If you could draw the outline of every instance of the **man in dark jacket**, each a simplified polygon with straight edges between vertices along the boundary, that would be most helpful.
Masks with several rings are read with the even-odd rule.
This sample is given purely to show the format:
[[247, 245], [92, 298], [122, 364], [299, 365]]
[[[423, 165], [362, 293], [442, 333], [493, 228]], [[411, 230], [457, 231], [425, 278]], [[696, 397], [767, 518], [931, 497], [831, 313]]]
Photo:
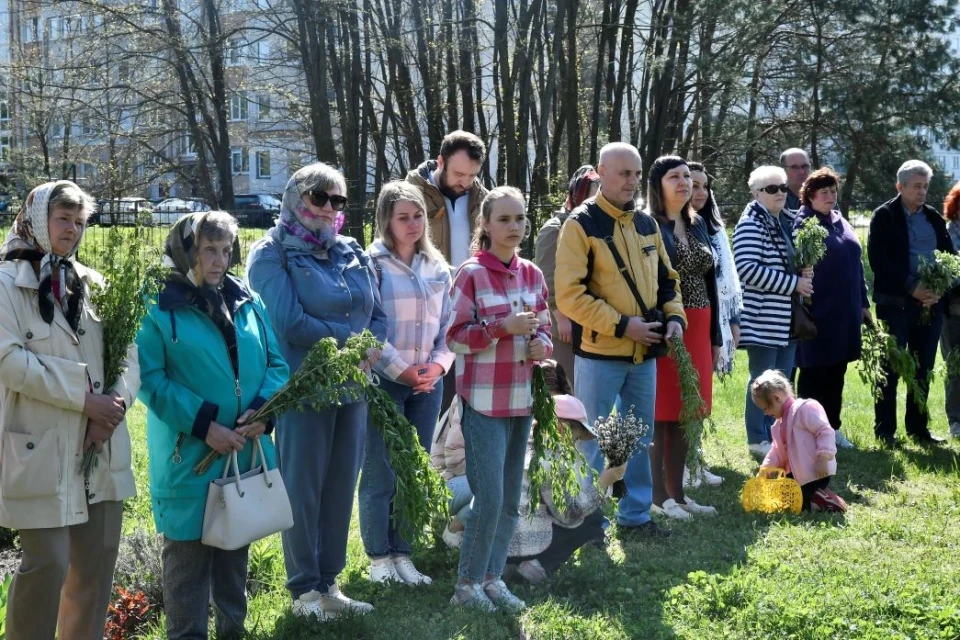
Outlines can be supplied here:
[[[921, 286], [918, 272], [921, 261], [932, 259], [935, 250], [953, 252], [953, 247], [942, 218], [932, 206], [924, 203], [933, 171], [926, 163], [912, 159], [904, 163], [897, 172], [897, 188], [899, 195], [876, 209], [871, 220], [867, 251], [870, 265], [874, 273], [874, 299], [877, 319], [885, 323], [901, 348], [905, 346], [918, 358], [917, 382], [923, 391], [923, 399], [908, 393], [905, 420], [906, 433], [918, 444], [927, 445], [940, 444], [944, 440], [930, 433], [927, 412], [918, 402], [926, 403], [930, 372], [935, 362], [937, 346], [943, 321], [944, 311], [940, 295]], [[881, 388], [882, 398], [875, 402], [875, 435], [882, 444], [897, 447], [897, 375], [885, 366], [886, 382]], [[924, 308], [930, 311], [928, 320], [922, 316]]]

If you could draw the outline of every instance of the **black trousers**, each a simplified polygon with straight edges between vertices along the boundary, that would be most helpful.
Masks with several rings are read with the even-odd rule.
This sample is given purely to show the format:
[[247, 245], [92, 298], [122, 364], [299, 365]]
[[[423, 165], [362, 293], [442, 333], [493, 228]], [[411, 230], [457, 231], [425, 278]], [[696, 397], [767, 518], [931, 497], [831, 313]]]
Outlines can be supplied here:
[[[925, 397], [929, 389], [929, 375], [935, 363], [944, 315], [940, 305], [933, 307], [930, 319], [925, 323], [921, 318], [921, 310], [919, 306], [911, 304], [904, 309], [886, 305], [877, 305], [876, 310], [877, 319], [886, 322], [891, 335], [896, 337], [897, 343], [901, 348], [905, 347], [915, 354], [918, 360], [917, 381]], [[875, 436], [886, 439], [894, 437], [897, 429], [897, 389], [899, 377], [887, 368], [887, 381], [882, 390], [882, 399], [875, 403]], [[904, 425], [908, 435], [922, 438], [929, 435], [927, 411], [921, 409], [913, 393], [907, 393]]]
[[836, 430], [841, 429], [841, 419], [842, 399], [845, 376], [848, 364], [845, 362], [833, 365], [812, 367], [800, 367], [797, 384], [797, 397], [816, 400], [822, 405], [824, 409], [831, 426]]
[[[802, 511], [809, 511], [811, 507], [811, 496], [818, 490], [828, 487], [831, 476], [828, 476], [800, 486], [803, 500], [802, 505]], [[788, 478], [794, 478], [792, 473], [787, 475]]]
[[541, 553], [533, 556], [521, 557], [508, 557], [507, 564], [518, 564], [524, 561], [537, 559], [548, 574], [553, 574], [571, 557], [576, 550], [591, 542], [603, 542], [604, 538], [603, 522], [604, 518], [601, 510], [597, 509], [585, 517], [581, 525], [575, 528], [562, 527], [555, 524], [552, 525], [552, 537], [550, 545]]

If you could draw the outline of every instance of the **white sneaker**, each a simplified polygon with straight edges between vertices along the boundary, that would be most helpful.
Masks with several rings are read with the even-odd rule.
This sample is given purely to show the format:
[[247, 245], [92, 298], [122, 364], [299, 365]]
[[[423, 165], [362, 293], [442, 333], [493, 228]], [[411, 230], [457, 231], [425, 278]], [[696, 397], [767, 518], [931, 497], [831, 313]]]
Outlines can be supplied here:
[[684, 498], [685, 503], [678, 506], [689, 514], [713, 516], [719, 515], [716, 509], [714, 506], [700, 505], [690, 498], [686, 496]]
[[372, 611], [374, 607], [370, 604], [352, 599], [342, 594], [335, 583], [329, 587], [327, 594], [320, 593], [319, 602], [323, 610], [329, 618], [335, 617], [340, 613], [344, 611], [352, 611], [359, 614], [364, 614]]
[[403, 579], [397, 572], [392, 558], [388, 556], [379, 558], [371, 559], [369, 570], [369, 581], [384, 584], [393, 582], [396, 583], [404, 583]]
[[522, 561], [517, 568], [517, 572], [528, 581], [533, 584], [538, 584], [548, 579], [548, 575], [538, 559]]
[[449, 548], [454, 549], [461, 547], [463, 536], [463, 531], [457, 532], [450, 531], [449, 527], [445, 527], [442, 533], [442, 538], [444, 542]]
[[319, 599], [321, 594], [318, 591], [314, 590], [300, 596], [292, 605], [292, 614], [296, 617], [314, 617], [319, 622], [327, 622], [330, 618], [321, 606]]
[[850, 449], [856, 449], [856, 446], [839, 430], [835, 430], [835, 444], [837, 448]]
[[720, 486], [723, 482], [723, 477], [712, 473], [704, 466], [701, 470], [701, 477], [708, 485], [713, 486]]
[[650, 509], [651, 513], [661, 514], [673, 519], [682, 520], [687, 520], [692, 518], [692, 515], [681, 507], [674, 499], [668, 499], [663, 502], [662, 508], [652, 503]]
[[392, 560], [396, 575], [405, 583], [409, 585], [414, 585], [423, 584], [428, 585], [432, 584], [432, 579], [417, 570], [409, 556], [403, 555], [392, 556]]
[[748, 447], [749, 452], [760, 457], [765, 457], [769, 452], [771, 448], [771, 444], [767, 441], [764, 441], [760, 443], [749, 444]]
[[683, 486], [686, 488], [696, 488], [700, 487], [702, 482], [701, 478], [701, 474], [691, 474], [688, 467], [685, 466], [683, 472]]

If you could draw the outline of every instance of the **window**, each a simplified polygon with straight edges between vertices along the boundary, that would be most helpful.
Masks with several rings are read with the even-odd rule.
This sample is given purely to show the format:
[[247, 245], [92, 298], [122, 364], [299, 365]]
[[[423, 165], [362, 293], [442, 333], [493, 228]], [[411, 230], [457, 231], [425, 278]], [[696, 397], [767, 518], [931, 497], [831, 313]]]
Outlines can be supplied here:
[[236, 66], [242, 64], [244, 55], [245, 43], [241, 38], [232, 38], [227, 41], [225, 49], [225, 56], [226, 64], [230, 66]]
[[21, 38], [24, 43], [36, 42], [40, 40], [40, 17], [27, 18], [21, 28]]
[[9, 103], [5, 100], [2, 101], [0, 101], [0, 122], [4, 122], [9, 121], [10, 117]]
[[953, 158], [953, 169], [957, 169], [960, 168], [960, 156], [954, 155]]
[[10, 157], [11, 147], [11, 136], [0, 136], [0, 162], [5, 162], [9, 161]]
[[260, 41], [252, 43], [247, 46], [247, 56], [253, 60], [258, 65], [267, 63], [270, 53], [270, 46], [268, 40], [260, 40]]
[[52, 17], [47, 19], [47, 38], [52, 41], [62, 38], [62, 23], [60, 17]]
[[247, 120], [248, 116], [248, 103], [246, 95], [244, 92], [238, 92], [230, 95], [230, 119], [236, 121]]
[[197, 152], [195, 144], [192, 137], [189, 133], [183, 133], [179, 139], [179, 151], [181, 156], [195, 156]]
[[271, 98], [269, 94], [259, 94], [259, 120], [265, 120], [270, 119], [271, 113]]
[[81, 131], [82, 135], [93, 135], [95, 128], [93, 118], [90, 116], [83, 116], [81, 123]]
[[257, 151], [256, 156], [257, 178], [262, 179], [271, 177], [271, 164], [270, 151]]
[[236, 148], [236, 147], [231, 150], [232, 158], [232, 172], [235, 174], [249, 174], [249, 152], [247, 147]]

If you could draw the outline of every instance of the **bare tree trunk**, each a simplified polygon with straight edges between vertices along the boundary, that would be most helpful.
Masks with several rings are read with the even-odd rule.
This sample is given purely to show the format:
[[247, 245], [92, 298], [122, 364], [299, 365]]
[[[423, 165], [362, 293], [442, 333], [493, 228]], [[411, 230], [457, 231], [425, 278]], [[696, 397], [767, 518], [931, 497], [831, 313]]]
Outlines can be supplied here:
[[461, 26], [459, 42], [459, 82], [462, 106], [462, 129], [476, 133], [474, 109], [473, 89], [472, 82], [476, 73], [472, 63], [473, 59], [473, 53], [477, 50], [476, 21], [474, 0], [461, 0], [460, 7], [460, 22]]
[[[564, 5], [568, 0], [556, 0], [555, 14], [552, 35], [552, 44], [545, 86], [540, 94], [541, 114], [537, 139], [537, 146], [535, 162], [532, 178], [531, 201], [539, 202], [549, 194], [549, 134], [548, 130], [553, 101], [556, 91], [558, 65], [563, 53], [563, 39], [564, 19], [566, 15], [566, 9]], [[555, 132], [555, 137], [559, 139], [559, 134]]]
[[[580, 84], [579, 49], [577, 45], [577, 17], [580, 0], [565, 0], [567, 29], [565, 62], [566, 70], [564, 97], [564, 107], [567, 144], [568, 149], [567, 168], [567, 174], [571, 176], [582, 163], [582, 136], [580, 122], [580, 101], [579, 88]], [[555, 136], [560, 136], [556, 131]], [[553, 157], [557, 157], [556, 152]]]
[[622, 140], [622, 122], [624, 95], [628, 73], [632, 73], [632, 68], [628, 61], [632, 59], [632, 52], [634, 37], [634, 27], [638, 0], [626, 0], [626, 6], [624, 18], [621, 26], [620, 43], [620, 63], [617, 75], [614, 93], [614, 99], [609, 121], [609, 141], [618, 141]]

